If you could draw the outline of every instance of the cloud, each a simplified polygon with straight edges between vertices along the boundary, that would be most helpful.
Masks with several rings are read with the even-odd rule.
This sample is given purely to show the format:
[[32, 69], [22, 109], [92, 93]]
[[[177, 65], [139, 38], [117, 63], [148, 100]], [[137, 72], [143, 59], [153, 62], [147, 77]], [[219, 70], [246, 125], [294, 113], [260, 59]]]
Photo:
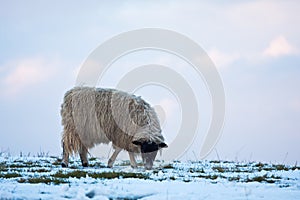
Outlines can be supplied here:
[[278, 37], [272, 40], [267, 48], [263, 51], [263, 55], [265, 56], [276, 57], [287, 55], [291, 55], [297, 53], [297, 52], [296, 48], [291, 45], [284, 36], [278, 36]]
[[216, 66], [218, 68], [222, 68], [228, 66], [241, 57], [236, 53], [228, 54], [220, 51], [214, 48], [209, 51], [208, 52], [209, 57], [210, 57]]
[[5, 91], [5, 95], [10, 96], [16, 96], [24, 90], [28, 88], [41, 83], [50, 79], [54, 74], [56, 70], [55, 63], [50, 64], [41, 58], [30, 58], [22, 60], [14, 61], [7, 63], [5, 68], [14, 68], [9, 71], [2, 81], [2, 86], [4, 86]]

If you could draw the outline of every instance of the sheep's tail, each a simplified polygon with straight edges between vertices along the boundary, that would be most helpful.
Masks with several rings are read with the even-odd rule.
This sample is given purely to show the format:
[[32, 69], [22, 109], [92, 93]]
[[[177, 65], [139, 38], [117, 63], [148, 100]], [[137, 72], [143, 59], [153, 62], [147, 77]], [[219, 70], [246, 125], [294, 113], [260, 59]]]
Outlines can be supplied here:
[[80, 139], [78, 135], [78, 134], [70, 132], [66, 131], [68, 132], [64, 132], [63, 137], [62, 135], [62, 140], [61, 140], [64, 151], [68, 153], [69, 154], [75, 154], [79, 151], [82, 146], [82, 144]]
[[73, 154], [77, 153], [83, 145], [79, 136], [76, 131], [76, 129], [74, 123], [72, 112], [72, 91], [68, 91], [65, 95], [64, 100], [64, 102], [61, 107], [62, 125], [64, 126], [64, 130], [62, 136], [61, 142], [63, 149], [64, 153], [66, 153], [66, 155]]

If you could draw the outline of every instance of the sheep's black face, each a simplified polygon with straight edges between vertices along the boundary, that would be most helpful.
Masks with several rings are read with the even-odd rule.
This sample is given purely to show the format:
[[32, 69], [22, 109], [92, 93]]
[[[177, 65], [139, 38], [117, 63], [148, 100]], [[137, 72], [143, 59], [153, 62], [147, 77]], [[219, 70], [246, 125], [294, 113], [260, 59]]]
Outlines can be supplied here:
[[151, 169], [153, 165], [153, 163], [157, 154], [157, 152], [159, 148], [158, 144], [157, 144], [153, 142], [145, 142], [141, 144], [141, 151], [143, 162], [144, 164], [146, 169]]
[[145, 167], [148, 170], [152, 168], [153, 164], [154, 161], [157, 154], [157, 151], [161, 148], [167, 147], [168, 146], [164, 143], [156, 144], [158, 143], [152, 142], [142, 142], [134, 141], [133, 143], [140, 146], [141, 150], [142, 159]]

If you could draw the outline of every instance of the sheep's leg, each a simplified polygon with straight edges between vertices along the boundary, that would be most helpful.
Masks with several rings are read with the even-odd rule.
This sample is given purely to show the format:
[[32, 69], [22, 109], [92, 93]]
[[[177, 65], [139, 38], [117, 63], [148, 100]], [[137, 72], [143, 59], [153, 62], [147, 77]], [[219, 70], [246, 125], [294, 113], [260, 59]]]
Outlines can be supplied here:
[[136, 159], [135, 161], [134, 153], [132, 152], [128, 152], [130, 160], [130, 163], [132, 168], [136, 168], [137, 166]]
[[114, 153], [113, 154], [108, 161], [108, 167], [110, 167], [110, 169], [113, 165], [118, 155], [121, 151], [121, 148], [117, 147], [116, 146]]
[[87, 153], [88, 152], [87, 148], [81, 145], [81, 147], [79, 151], [79, 153], [81, 161], [83, 167], [87, 167], [88, 166]]
[[65, 147], [65, 145], [63, 142], [63, 158], [61, 164], [62, 167], [68, 167], [69, 161], [69, 151], [68, 153]]

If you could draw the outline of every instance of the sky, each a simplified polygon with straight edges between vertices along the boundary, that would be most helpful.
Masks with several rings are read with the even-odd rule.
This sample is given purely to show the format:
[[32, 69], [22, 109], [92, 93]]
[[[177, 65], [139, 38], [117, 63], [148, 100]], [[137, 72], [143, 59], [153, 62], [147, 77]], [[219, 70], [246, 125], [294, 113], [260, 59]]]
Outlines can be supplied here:
[[[231, 1], [145, 1], [90, 1], [86, 2], [74, 1], [0, 1], [0, 124], [0, 152], [14, 155], [27, 154], [35, 155], [40, 152], [56, 155], [60, 155], [62, 150], [60, 144], [62, 130], [60, 114], [60, 107], [65, 92], [74, 86], [79, 69], [90, 53], [102, 43], [115, 35], [132, 30], [151, 27], [172, 30], [185, 35], [200, 45], [207, 53], [215, 64], [223, 81], [226, 99], [226, 115], [222, 135], [214, 149], [206, 159], [273, 162], [293, 164], [300, 162], [300, 94], [299, 90], [300, 80], [300, 31], [299, 2], [291, 0]], [[133, 66], [151, 63], [175, 66], [179, 73], [188, 79], [200, 102], [199, 111], [204, 120], [203, 131], [208, 125], [207, 92], [201, 79], [195, 79], [190, 66], [174, 56], [162, 52], [145, 51], [126, 56], [115, 63], [99, 85], [99, 87], [113, 87], [121, 76]], [[144, 98], [163, 107], [166, 118], [164, 132], [171, 141], [170, 130], [178, 128], [176, 124], [180, 121], [180, 109], [170, 94], [160, 99], [152, 93], [165, 94], [156, 87], [136, 91]], [[185, 155], [186, 159], [199, 159], [197, 152], [202, 141], [193, 142], [190, 154]], [[116, 69], [116, 65], [124, 67]]]

